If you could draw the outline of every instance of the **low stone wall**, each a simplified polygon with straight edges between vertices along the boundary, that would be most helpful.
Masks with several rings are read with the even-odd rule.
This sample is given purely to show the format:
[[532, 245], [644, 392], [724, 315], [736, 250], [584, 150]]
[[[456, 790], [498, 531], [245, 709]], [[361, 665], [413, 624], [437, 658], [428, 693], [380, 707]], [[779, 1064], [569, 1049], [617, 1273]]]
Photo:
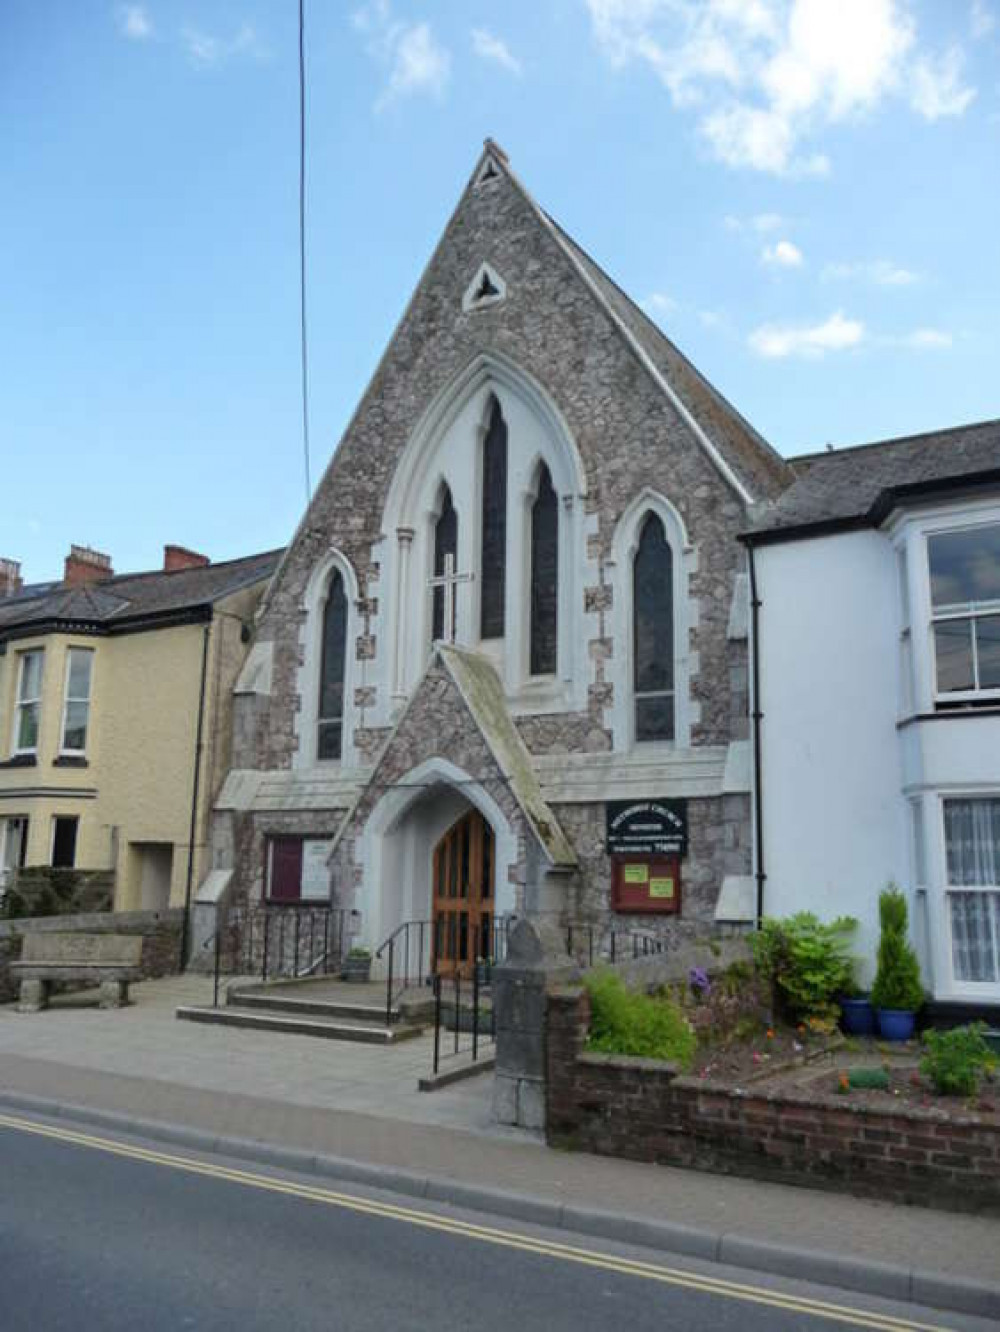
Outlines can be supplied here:
[[114, 871], [55, 868], [46, 866], [32, 866], [17, 870], [13, 881], [4, 898], [2, 915], [4, 919], [32, 920], [55, 915], [108, 912], [112, 909], [115, 879]]
[[27, 933], [117, 933], [143, 936], [141, 967], [144, 979], [178, 973], [183, 909], [160, 911], [139, 911], [116, 913], [89, 913], [0, 921], [0, 1002], [9, 1002], [17, 997], [18, 985], [9, 970], [9, 964], [20, 957], [23, 936]]
[[844, 1105], [838, 1098], [780, 1092], [743, 1091], [680, 1075], [673, 1066], [661, 1062], [584, 1052], [589, 1016], [588, 994], [577, 986], [550, 992], [547, 1013], [547, 1138], [551, 1145], [619, 1157], [832, 1189], [896, 1201], [1000, 1214], [1000, 1128], [972, 1115], [917, 1108], [884, 1109]]

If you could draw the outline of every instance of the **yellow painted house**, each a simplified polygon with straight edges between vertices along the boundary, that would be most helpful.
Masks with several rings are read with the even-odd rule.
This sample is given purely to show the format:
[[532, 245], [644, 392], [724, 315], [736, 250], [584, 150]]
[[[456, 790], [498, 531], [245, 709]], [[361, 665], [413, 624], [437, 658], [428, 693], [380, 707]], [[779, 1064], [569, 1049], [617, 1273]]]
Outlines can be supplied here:
[[254, 612], [281, 551], [216, 564], [179, 546], [166, 546], [163, 570], [114, 576], [109, 558], [85, 547], [73, 546], [61, 582], [23, 587], [14, 562], [0, 560], [0, 893], [22, 865], [113, 871], [115, 910], [185, 906], [207, 869], [207, 834], [211, 803], [228, 769], [232, 686], [245, 658]]

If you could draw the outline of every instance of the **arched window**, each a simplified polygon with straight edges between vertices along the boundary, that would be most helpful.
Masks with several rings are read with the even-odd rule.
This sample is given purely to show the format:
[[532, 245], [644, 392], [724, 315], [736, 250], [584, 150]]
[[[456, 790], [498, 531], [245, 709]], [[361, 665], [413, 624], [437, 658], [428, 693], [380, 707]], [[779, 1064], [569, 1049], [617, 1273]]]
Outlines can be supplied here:
[[558, 585], [558, 500], [548, 467], [543, 463], [540, 469], [538, 489], [531, 511], [530, 622], [530, 675], [555, 674], [557, 667]]
[[673, 559], [663, 523], [657, 515], [650, 511], [643, 520], [633, 567], [633, 682], [635, 706], [635, 737], [637, 741], [672, 741], [675, 734]]
[[317, 756], [319, 760], [339, 760], [342, 756], [343, 740], [344, 693], [346, 666], [348, 604], [343, 577], [336, 569], [331, 576], [323, 616], [322, 648], [319, 696]]
[[[446, 484], [443, 489], [439, 514], [435, 527], [434, 540], [434, 576], [441, 576], [446, 572], [445, 564], [448, 554], [454, 560], [457, 555], [458, 517], [454, 508], [450, 489]], [[435, 587], [433, 593], [432, 638], [436, 641], [445, 638], [445, 609], [446, 599], [444, 587]], [[447, 637], [453, 638], [455, 625], [447, 625]], [[450, 598], [451, 603], [454, 615], [454, 601]]]
[[480, 635], [482, 639], [496, 639], [504, 636], [505, 608], [507, 502], [507, 429], [498, 400], [491, 395], [489, 411], [489, 423], [483, 446], [481, 577], [481, 616]]

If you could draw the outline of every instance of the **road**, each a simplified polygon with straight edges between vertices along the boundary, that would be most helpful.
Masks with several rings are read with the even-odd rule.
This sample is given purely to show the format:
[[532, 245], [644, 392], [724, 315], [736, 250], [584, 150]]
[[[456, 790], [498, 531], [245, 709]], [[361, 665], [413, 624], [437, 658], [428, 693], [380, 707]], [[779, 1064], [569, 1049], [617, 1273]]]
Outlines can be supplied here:
[[985, 1328], [980, 1322], [748, 1273], [580, 1239], [534, 1227], [503, 1224], [456, 1210], [295, 1176], [27, 1117], [0, 1115], [0, 1326], [4, 1332], [255, 1332], [280, 1328], [289, 1332], [402, 1332], [406, 1329], [475, 1329], [479, 1332], [596, 1332], [600, 1329], [768, 1332], [821, 1328]]

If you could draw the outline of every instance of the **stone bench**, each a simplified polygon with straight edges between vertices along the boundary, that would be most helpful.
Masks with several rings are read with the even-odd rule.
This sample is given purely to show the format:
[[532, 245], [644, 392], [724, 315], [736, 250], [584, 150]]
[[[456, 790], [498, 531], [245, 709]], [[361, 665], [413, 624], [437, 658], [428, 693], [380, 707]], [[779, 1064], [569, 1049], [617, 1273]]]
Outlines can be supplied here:
[[20, 961], [11, 964], [10, 969], [20, 983], [19, 1012], [37, 1012], [47, 1007], [52, 983], [59, 981], [92, 981], [100, 986], [99, 1003], [100, 1008], [117, 1008], [128, 1002], [128, 984], [141, 978], [140, 962], [143, 940], [141, 936], [106, 933], [96, 934], [45, 932], [29, 932], [24, 935]]

